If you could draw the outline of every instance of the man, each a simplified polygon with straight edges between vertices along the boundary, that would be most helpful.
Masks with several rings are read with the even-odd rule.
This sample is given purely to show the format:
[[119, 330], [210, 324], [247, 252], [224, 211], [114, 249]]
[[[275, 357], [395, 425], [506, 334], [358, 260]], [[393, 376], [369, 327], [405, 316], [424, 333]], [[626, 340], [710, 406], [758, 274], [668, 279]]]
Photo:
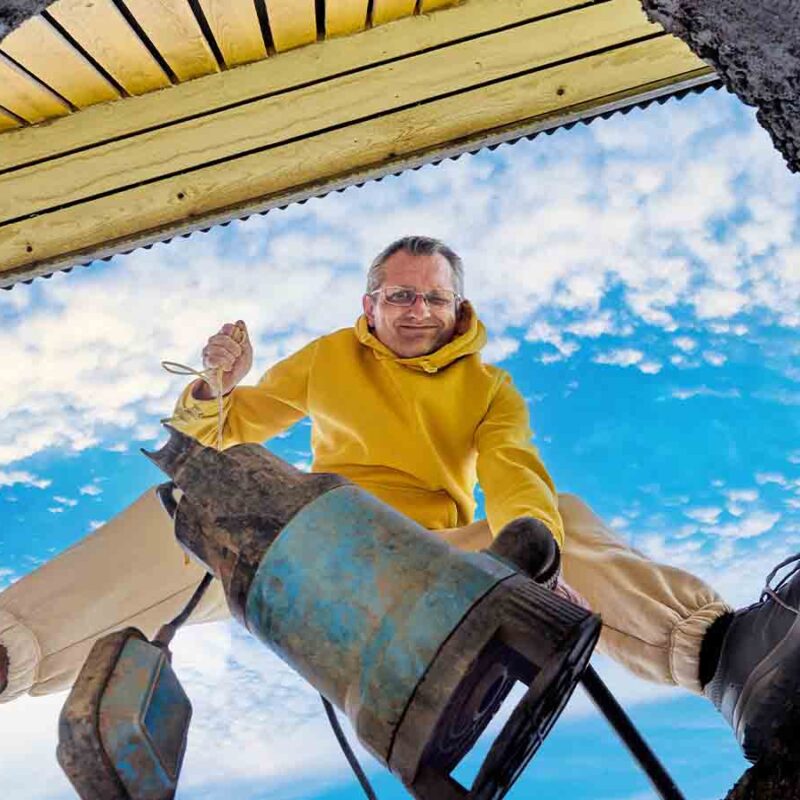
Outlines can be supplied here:
[[[697, 577], [648, 560], [619, 541], [581, 500], [571, 495], [558, 495], [531, 440], [526, 404], [505, 372], [480, 360], [486, 332], [464, 296], [462, 260], [442, 242], [424, 237], [407, 237], [390, 244], [370, 266], [362, 314], [355, 326], [321, 337], [267, 371], [256, 386], [238, 386], [252, 365], [252, 348], [243, 323], [228, 324], [209, 339], [203, 351], [206, 368], [223, 370], [224, 417], [223, 446], [269, 439], [305, 416], [312, 418], [313, 471], [340, 473], [460, 548], [483, 549], [513, 520], [527, 517], [538, 532], [549, 531], [553, 552], [560, 552], [563, 574], [556, 589], [570, 597], [570, 585], [604, 618], [601, 649], [642, 677], [706, 694], [729, 720], [748, 758], [757, 758], [800, 685], [800, 578], [794, 575], [763, 601], [737, 613]], [[44, 693], [70, 682], [93, 638], [114, 627], [133, 623], [147, 632], [175, 613], [198, 577], [180, 562], [163, 515], [156, 515], [150, 494], [96, 534], [0, 595], [0, 645], [9, 642], [11, 679], [0, 700], [23, 692]], [[121, 591], [119, 574], [93, 578], [93, 609], [87, 613], [87, 597], [73, 601], [66, 591], [57, 634], [42, 618], [43, 594], [68, 572], [113, 558], [135, 575], [137, 559], [148, 566], [148, 580], [128, 580]], [[173, 424], [207, 444], [216, 442], [219, 404], [211, 387], [199, 380], [186, 388], [178, 402]], [[218, 593], [194, 614], [193, 621], [219, 617], [223, 606]], [[474, 522], [473, 489], [477, 479], [484, 490], [487, 520]], [[146, 542], [129, 535], [133, 523], [150, 537]]]

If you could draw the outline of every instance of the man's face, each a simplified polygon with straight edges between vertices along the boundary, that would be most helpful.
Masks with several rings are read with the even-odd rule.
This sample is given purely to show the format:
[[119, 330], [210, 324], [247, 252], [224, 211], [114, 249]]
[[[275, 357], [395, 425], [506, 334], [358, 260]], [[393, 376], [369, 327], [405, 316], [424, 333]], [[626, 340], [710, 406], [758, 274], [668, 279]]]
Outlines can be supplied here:
[[[363, 296], [363, 308], [369, 323], [377, 338], [398, 356], [408, 358], [429, 354], [437, 350], [452, 339], [455, 331], [457, 314], [456, 301], [444, 307], [429, 306], [421, 296], [417, 296], [413, 304], [407, 307], [397, 306], [386, 302], [384, 293]], [[450, 264], [442, 254], [416, 256], [399, 250], [385, 262], [382, 287], [408, 287], [420, 292], [429, 292], [435, 289], [446, 289], [454, 291]]]

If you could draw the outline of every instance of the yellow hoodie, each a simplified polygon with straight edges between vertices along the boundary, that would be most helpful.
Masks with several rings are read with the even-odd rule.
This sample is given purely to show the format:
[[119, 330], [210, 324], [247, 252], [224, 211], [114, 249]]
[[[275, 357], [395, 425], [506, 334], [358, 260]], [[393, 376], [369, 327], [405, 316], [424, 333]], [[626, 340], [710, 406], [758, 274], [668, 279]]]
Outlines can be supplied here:
[[[363, 315], [354, 326], [319, 338], [269, 369], [255, 386], [239, 386], [224, 398], [225, 420], [223, 446], [268, 440], [307, 415], [311, 420], [312, 472], [338, 472], [430, 530], [464, 526], [473, 520], [475, 508], [473, 492], [477, 479], [483, 489], [488, 523], [495, 536], [508, 521], [527, 514], [543, 521], [562, 545], [563, 527], [557, 508], [553, 483], [531, 441], [527, 406], [505, 371], [482, 362], [479, 352], [486, 342], [485, 328], [471, 310], [468, 329], [433, 354], [412, 358], [399, 358], [372, 334]], [[177, 403], [173, 425], [209, 446], [215, 443], [217, 424], [217, 401], [194, 400], [188, 386]]]

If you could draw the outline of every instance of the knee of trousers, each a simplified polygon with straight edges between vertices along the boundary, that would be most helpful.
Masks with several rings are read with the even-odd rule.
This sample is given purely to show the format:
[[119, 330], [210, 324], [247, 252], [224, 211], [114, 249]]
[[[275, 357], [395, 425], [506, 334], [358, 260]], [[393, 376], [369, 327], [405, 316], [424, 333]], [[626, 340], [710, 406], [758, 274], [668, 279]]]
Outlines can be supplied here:
[[41, 648], [35, 633], [9, 612], [0, 608], [0, 643], [7, 651], [9, 663], [8, 683], [5, 689], [0, 695], [0, 703], [10, 701], [21, 695], [28, 693], [37, 681], [39, 666], [41, 662]]

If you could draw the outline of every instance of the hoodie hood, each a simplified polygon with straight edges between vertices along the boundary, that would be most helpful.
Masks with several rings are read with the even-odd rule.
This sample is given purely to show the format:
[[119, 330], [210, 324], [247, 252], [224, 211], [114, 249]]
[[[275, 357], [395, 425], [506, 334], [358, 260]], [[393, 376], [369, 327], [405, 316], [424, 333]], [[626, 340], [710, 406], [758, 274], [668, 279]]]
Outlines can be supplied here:
[[432, 353], [411, 358], [400, 358], [377, 338], [370, 329], [366, 316], [362, 314], [355, 323], [355, 332], [359, 342], [370, 348], [378, 359], [390, 359], [403, 366], [428, 373], [434, 373], [446, 367], [458, 359], [470, 355], [479, 353], [486, 343], [487, 339], [486, 329], [469, 302], [465, 300], [461, 303], [466, 317], [459, 323], [464, 332], [455, 335], [451, 341]]

